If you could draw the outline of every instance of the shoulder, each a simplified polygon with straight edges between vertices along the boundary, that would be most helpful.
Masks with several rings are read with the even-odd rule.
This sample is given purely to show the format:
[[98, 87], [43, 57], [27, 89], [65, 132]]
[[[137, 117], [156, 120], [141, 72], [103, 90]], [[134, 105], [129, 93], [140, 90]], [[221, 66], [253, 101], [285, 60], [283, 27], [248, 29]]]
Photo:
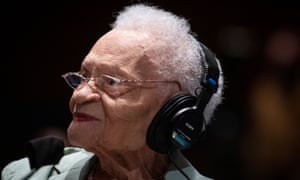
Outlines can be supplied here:
[[[65, 147], [64, 150], [64, 154], [57, 165], [55, 165], [55, 168], [61, 172], [66, 172], [70, 169], [77, 163], [82, 160], [87, 159], [93, 156], [93, 154], [81, 148], [73, 147]], [[21, 179], [27, 175], [31, 172], [30, 163], [28, 157], [24, 157], [24, 158], [17, 160], [11, 162], [4, 167], [1, 173], [1, 179], [4, 180], [9, 179], [13, 180], [14, 179]], [[52, 169], [48, 167], [49, 171]], [[41, 169], [45, 168], [43, 167], [39, 168]], [[54, 174], [50, 172], [49, 172], [47, 173]]]
[[85, 150], [81, 148], [70, 147], [66, 147], [65, 149], [64, 147], [64, 155], [59, 162], [55, 167], [61, 172], [67, 171], [67, 170], [71, 168], [79, 162], [85, 162], [82, 160], [87, 160], [91, 158], [94, 154]]
[[22, 177], [23, 177], [31, 171], [30, 167], [29, 160], [28, 158], [21, 158], [23, 159], [16, 160], [11, 162], [3, 168], [2, 172], [1, 173], [1, 179], [5, 180], [6, 179], [22, 179]]

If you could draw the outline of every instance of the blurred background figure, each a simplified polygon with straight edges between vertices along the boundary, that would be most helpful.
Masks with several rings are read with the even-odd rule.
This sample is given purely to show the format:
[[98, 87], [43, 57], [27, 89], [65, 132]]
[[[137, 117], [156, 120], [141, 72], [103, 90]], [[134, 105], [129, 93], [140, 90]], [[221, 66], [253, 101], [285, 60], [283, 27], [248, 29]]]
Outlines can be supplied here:
[[242, 145], [242, 156], [245, 173], [245, 177], [250, 177], [246, 179], [300, 179], [300, 143], [299, 139], [300, 135], [300, 65], [299, 57], [300, 49], [300, 40], [299, 35], [292, 29], [285, 27], [280, 27], [275, 29], [268, 35], [264, 44], [263, 58], [257, 67], [257, 72], [252, 80], [248, 96], [248, 113], [247, 127]]

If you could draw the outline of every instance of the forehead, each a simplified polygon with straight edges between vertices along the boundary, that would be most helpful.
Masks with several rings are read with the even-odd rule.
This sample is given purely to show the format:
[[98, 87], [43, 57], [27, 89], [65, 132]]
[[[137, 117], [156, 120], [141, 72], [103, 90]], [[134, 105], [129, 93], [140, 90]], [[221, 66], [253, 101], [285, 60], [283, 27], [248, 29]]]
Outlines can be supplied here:
[[83, 64], [84, 68], [88, 68], [92, 71], [117, 71], [118, 73], [122, 73], [144, 77], [153, 77], [156, 73], [157, 65], [151, 55], [145, 53], [145, 49], [150, 46], [151, 38], [145, 34], [139, 32], [133, 31], [128, 31], [112, 30], [100, 38], [94, 45], [84, 60]]

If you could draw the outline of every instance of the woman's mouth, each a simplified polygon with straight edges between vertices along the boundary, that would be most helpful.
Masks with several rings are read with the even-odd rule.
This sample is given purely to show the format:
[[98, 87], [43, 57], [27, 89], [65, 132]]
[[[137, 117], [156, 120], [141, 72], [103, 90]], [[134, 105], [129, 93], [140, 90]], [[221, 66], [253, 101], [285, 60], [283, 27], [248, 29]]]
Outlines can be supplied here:
[[94, 117], [84, 113], [76, 112], [74, 113], [73, 114], [73, 121], [83, 122], [92, 121], [98, 121], [98, 119]]

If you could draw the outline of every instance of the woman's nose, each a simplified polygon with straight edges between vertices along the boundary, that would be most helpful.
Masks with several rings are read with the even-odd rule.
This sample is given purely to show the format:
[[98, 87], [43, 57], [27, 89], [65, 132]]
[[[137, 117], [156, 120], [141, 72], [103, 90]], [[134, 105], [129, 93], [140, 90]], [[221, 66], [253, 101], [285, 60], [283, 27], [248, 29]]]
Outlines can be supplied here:
[[99, 101], [101, 98], [101, 92], [97, 91], [96, 89], [87, 83], [83, 83], [76, 89], [74, 91], [71, 97], [70, 102], [70, 110], [72, 111], [74, 108], [75, 104], [82, 104], [95, 101]]

